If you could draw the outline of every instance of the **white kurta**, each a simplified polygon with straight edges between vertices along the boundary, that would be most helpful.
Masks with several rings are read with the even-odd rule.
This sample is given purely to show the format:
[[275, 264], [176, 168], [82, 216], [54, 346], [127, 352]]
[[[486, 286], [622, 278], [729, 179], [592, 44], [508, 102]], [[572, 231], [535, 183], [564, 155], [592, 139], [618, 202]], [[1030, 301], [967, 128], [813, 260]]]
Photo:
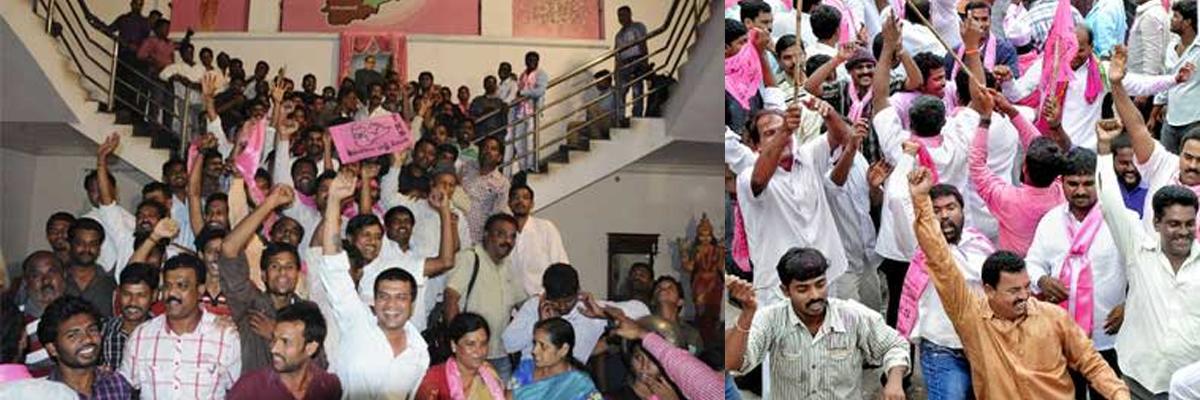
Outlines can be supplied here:
[[533, 216], [529, 216], [523, 229], [518, 233], [516, 241], [510, 257], [510, 269], [514, 282], [520, 282], [527, 296], [535, 296], [543, 292], [542, 275], [549, 266], [554, 263], [570, 263], [569, 258], [563, 245], [561, 236], [556, 226], [551, 221]]

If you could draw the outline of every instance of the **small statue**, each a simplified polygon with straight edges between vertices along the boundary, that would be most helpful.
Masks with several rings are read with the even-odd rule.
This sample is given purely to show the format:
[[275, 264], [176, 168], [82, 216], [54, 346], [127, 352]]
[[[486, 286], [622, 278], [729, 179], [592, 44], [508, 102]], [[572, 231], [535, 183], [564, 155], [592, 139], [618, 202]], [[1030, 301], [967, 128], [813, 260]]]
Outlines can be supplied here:
[[703, 214], [695, 232], [697, 237], [693, 243], [679, 246], [682, 268], [691, 275], [692, 294], [696, 312], [697, 326], [700, 330], [705, 343], [713, 343], [721, 337], [720, 326], [721, 322], [723, 283], [722, 274], [725, 258], [725, 249], [714, 235], [714, 229], [706, 214]]

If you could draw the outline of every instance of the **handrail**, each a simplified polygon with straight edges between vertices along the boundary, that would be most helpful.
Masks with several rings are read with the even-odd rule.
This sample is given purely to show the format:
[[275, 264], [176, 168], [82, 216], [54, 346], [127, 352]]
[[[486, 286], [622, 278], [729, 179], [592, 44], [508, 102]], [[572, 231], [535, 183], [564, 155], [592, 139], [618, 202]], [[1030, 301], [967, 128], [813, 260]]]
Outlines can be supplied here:
[[[86, 57], [107, 74], [111, 73], [111, 71], [82, 47], [86, 47], [84, 43], [80, 38], [79, 35], [76, 31], [75, 26], [69, 23], [63, 24], [70, 31], [71, 35], [79, 45], [81, 52], [83, 52]], [[58, 11], [60, 15], [63, 15], [62, 7], [59, 2], [54, 2], [53, 5]], [[85, 35], [86, 37], [86, 30]]]

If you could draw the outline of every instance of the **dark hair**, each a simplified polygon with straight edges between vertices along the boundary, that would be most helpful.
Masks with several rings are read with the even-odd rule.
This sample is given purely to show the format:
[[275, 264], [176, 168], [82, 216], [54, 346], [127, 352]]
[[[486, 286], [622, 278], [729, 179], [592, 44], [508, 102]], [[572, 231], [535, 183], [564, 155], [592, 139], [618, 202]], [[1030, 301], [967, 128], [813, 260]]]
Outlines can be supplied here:
[[204, 208], [206, 212], [211, 208], [213, 203], [219, 201], [225, 202], [228, 206], [228, 194], [221, 192], [211, 193], [205, 200]]
[[1029, 183], [1033, 186], [1041, 188], [1048, 187], [1060, 175], [1066, 161], [1065, 154], [1055, 141], [1042, 135], [1031, 142], [1027, 150], [1025, 160], [1025, 170]]
[[279, 254], [287, 253], [293, 256], [298, 263], [300, 260], [299, 254], [296, 247], [290, 244], [281, 242], [269, 242], [265, 247], [260, 258], [260, 267], [265, 272], [268, 268], [268, 263], [269, 259]]
[[451, 154], [454, 159], [458, 159], [459, 155], [459, 151], [456, 146], [448, 143], [440, 145], [436, 146], [436, 154]]
[[654, 275], [654, 271], [651, 265], [645, 262], [634, 262], [630, 267], [630, 274], [636, 269], [644, 269], [652, 278]]
[[744, 21], [748, 19], [753, 20], [763, 13], [771, 13], [772, 11], [770, 6], [765, 1], [759, 0], [743, 0], [738, 3], [740, 10], [740, 20]]
[[[675, 277], [668, 275], [662, 275], [655, 279], [653, 287], [657, 288], [658, 285], [664, 282], [668, 282], [673, 285], [677, 293], [681, 299], [685, 299], [684, 294], [683, 288], [680, 282]], [[683, 308], [683, 305], [679, 306]]]
[[526, 184], [522, 183], [512, 184], [508, 193], [508, 198], [511, 200], [518, 190], [527, 190], [529, 193], [531, 199], [533, 199], [535, 194], [532, 188]]
[[519, 225], [518, 224], [517, 219], [510, 214], [506, 213], [497, 213], [489, 216], [485, 223], [484, 227], [484, 231], [487, 232], [491, 231], [495, 224], [503, 222], [508, 222], [515, 226]]
[[757, 126], [757, 121], [764, 117], [772, 115], [787, 119], [786, 118], [785, 114], [780, 110], [769, 108], [763, 108], [765, 109], [758, 110], [751, 118], [747, 120], [747, 136], [752, 143], [760, 143], [762, 139], [761, 134]]
[[1186, 143], [1192, 140], [1200, 140], [1200, 128], [1192, 127], [1187, 130], [1183, 135], [1180, 141], [1180, 152], [1182, 149]]
[[52, 252], [45, 250], [38, 250], [27, 256], [22, 262], [22, 273], [27, 276], [30, 275], [33, 265], [34, 260], [41, 258], [45, 258], [51, 260], [61, 271], [63, 268], [63, 264]]
[[911, 0], [906, 3], [906, 11], [904, 19], [913, 24], [920, 25], [925, 25], [917, 14], [931, 18], [930, 14], [931, 6], [931, 2], [928, 0]]
[[164, 178], [170, 168], [177, 165], [184, 168], [186, 174], [186, 166], [185, 162], [181, 159], [177, 157], [172, 157], [163, 163], [161, 170], [162, 176], [163, 174]]
[[1183, 0], [1175, 3], [1171, 6], [1172, 11], [1180, 13], [1183, 21], [1186, 22], [1190, 22], [1192, 27], [1194, 30], [1198, 28], [1197, 23], [1197, 2], [1193, 0]]
[[393, 267], [383, 270], [377, 277], [374, 283], [373, 289], [376, 297], [379, 295], [379, 287], [383, 281], [401, 281], [409, 284], [412, 291], [412, 298], [415, 303], [418, 293], [417, 283], [413, 275], [401, 268], [397, 267]]
[[106, 234], [102, 225], [97, 220], [85, 217], [76, 219], [69, 229], [68, 232], [68, 240], [72, 241], [76, 238], [78, 230], [88, 230], [99, 233], [100, 239], [102, 242], [105, 240]]
[[788, 49], [799, 44], [797, 40], [795, 35], [789, 34], [781, 36], [776, 42], [775, 49], [775, 54], [781, 57], [782, 53]]
[[170, 216], [169, 211], [164, 204], [159, 202], [148, 199], [144, 199], [139, 203], [135, 209], [135, 211], [139, 211], [144, 208], [148, 207], [152, 209], [157, 213], [159, 218], [165, 218]]
[[553, 300], [573, 297], [578, 295], [580, 288], [578, 274], [576, 270], [568, 264], [562, 263], [554, 263], [549, 266], [542, 275], [542, 285], [545, 290], [545, 298]]
[[834, 36], [838, 31], [842, 17], [840, 11], [833, 7], [828, 5], [823, 4], [813, 8], [810, 18], [810, 22], [814, 36], [820, 40], [826, 40]]
[[493, 141], [497, 143], [500, 153], [503, 154], [505, 149], [505, 145], [502, 139], [495, 135], [489, 135], [485, 136], [479, 140], [478, 145], [481, 150], [484, 146], [484, 142]]
[[[970, 87], [971, 81], [966, 68], [960, 68], [958, 72], [954, 77], [956, 88], [956, 93], [959, 103], [964, 105], [971, 101], [972, 97], [970, 93]], [[989, 88], [996, 88], [996, 83], [994, 75], [989, 71], [984, 70], [985, 85]]]
[[995, 288], [999, 281], [1001, 272], [1010, 273], [1019, 273], [1025, 270], [1025, 262], [1021, 256], [1010, 251], [1004, 250], [999, 250], [987, 257], [982, 267], [981, 275], [982, 283]]
[[194, 270], [197, 280], [198, 285], [202, 285], [206, 283], [206, 279], [207, 269], [202, 260], [194, 255], [186, 253], [181, 253], [166, 260], [162, 269], [162, 273], [164, 280], [167, 273], [174, 270], [186, 268]]
[[327, 170], [319, 174], [315, 179], [316, 187], [319, 187], [322, 181], [331, 180], [329, 181], [336, 179], [337, 173], [331, 170]]
[[428, 76], [431, 80], [434, 79], [434, 75], [429, 71], [423, 71], [419, 73], [418, 79], [422, 79]]
[[819, 68], [826, 63], [831, 61], [832, 57], [822, 54], [817, 54], [819, 55], [814, 55], [808, 58], [805, 64], [805, 70], [806, 74], [811, 76]]
[[100, 314], [92, 304], [80, 297], [72, 295], [64, 295], [50, 303], [43, 312], [37, 326], [37, 338], [43, 346], [54, 343], [58, 335], [61, 323], [79, 314], [86, 314], [92, 317], [94, 323], [99, 324], [102, 320]]
[[469, 333], [482, 329], [489, 338], [491, 337], [491, 330], [486, 320], [478, 314], [470, 312], [464, 312], [458, 314], [450, 323], [448, 327], [448, 334], [452, 342], [456, 342]]
[[1081, 147], [1075, 147], [1067, 152], [1061, 173], [1063, 176], [1094, 175], [1096, 172], [1097, 156], [1095, 152], [1089, 149]]
[[318, 349], [314, 356], [320, 353], [327, 334], [327, 329], [325, 319], [317, 305], [311, 301], [301, 300], [277, 310], [276, 322], [299, 322], [304, 324], [304, 330], [303, 335], [305, 344], [315, 341], [318, 345]]
[[197, 252], [202, 252], [207, 243], [213, 240], [220, 239], [224, 239], [229, 232], [219, 227], [205, 226], [195, 238], [194, 243]]
[[156, 192], [163, 192], [169, 199], [172, 195], [172, 191], [166, 184], [157, 181], [153, 181], [143, 186], [141, 193], [143, 197], [144, 197], [151, 193]]
[[786, 252], [780, 259], [776, 268], [781, 282], [785, 287], [789, 285], [793, 282], [798, 282], [813, 279], [825, 275], [828, 268], [828, 261], [818, 250], [811, 248], [805, 248], [793, 247]]
[[1159, 222], [1163, 215], [1165, 208], [1172, 206], [1179, 205], [1192, 208], [1194, 213], [1200, 205], [1194, 192], [1184, 186], [1178, 185], [1169, 185], [1163, 187], [1153, 194], [1152, 201], [1152, 209], [1154, 213], [1154, 222]]
[[393, 207], [386, 212], [384, 218], [385, 223], [400, 215], [406, 215], [415, 222], [415, 216], [412, 211], [408, 208], [401, 205]]
[[21, 338], [25, 336], [25, 320], [17, 304], [15, 290], [7, 293], [0, 293], [0, 364], [19, 364], [24, 355], [19, 343]]
[[735, 41], [743, 36], [747, 35], [747, 27], [739, 21], [733, 19], [725, 18], [725, 46], [729, 46]]
[[74, 223], [77, 219], [69, 213], [64, 212], [60, 212], [56, 212], [49, 217], [46, 223], [46, 229], [49, 229], [53, 223], [58, 222], [67, 222], [69, 225]]
[[939, 98], [929, 95], [921, 95], [914, 100], [909, 110], [910, 127], [912, 132], [919, 137], [931, 137], [939, 135], [946, 121], [946, 111], [944, 102]]
[[[990, 10], [990, 6], [989, 3], [985, 2], [981, 0], [971, 0], [966, 4], [964, 8], [963, 13], [959, 14], [960, 18], [965, 21], [967, 17], [971, 11], [977, 9], [981, 9]], [[989, 18], [990, 16], [990, 11], [989, 12]]]
[[119, 278], [119, 282], [121, 286], [132, 284], [144, 284], [148, 286], [151, 291], [157, 290], [159, 285], [159, 278], [157, 269], [153, 266], [147, 263], [141, 262], [135, 262], [127, 265], [121, 272]]
[[[92, 170], [87, 174], [85, 175], [84, 182], [84, 188], [86, 192], [88, 186], [98, 184], [97, 179], [97, 170]], [[116, 181], [114, 175], [110, 172], [106, 172], [106, 177], [107, 175], [109, 181], [113, 183], [114, 186], [116, 186]]]
[[415, 151], [417, 147], [423, 146], [425, 145], [433, 147], [436, 152], [437, 145], [432, 139], [427, 136], [423, 136], [418, 139], [415, 143], [413, 147], [413, 151]]
[[1115, 137], [1112, 142], [1111, 145], [1112, 152], [1115, 154], [1118, 150], [1125, 148], [1132, 148], [1132, 143], [1130, 138], [1127, 133], [1122, 132], [1122, 133]]
[[920, 52], [913, 56], [913, 61], [921, 72], [924, 79], [928, 80], [932, 72], [938, 69], [944, 69], [944, 58], [930, 52]]
[[964, 202], [962, 194], [955, 186], [948, 184], [938, 184], [931, 187], [929, 194], [931, 200], [946, 197], [953, 197], [960, 208], [964, 207]]
[[570, 323], [561, 317], [556, 317], [538, 321], [534, 327], [534, 332], [541, 330], [547, 333], [548, 339], [555, 347], [559, 348], [569, 344], [571, 352], [567, 354], [568, 363], [577, 369], [582, 369], [580, 363], [575, 359], [573, 355], [576, 345], [575, 331]]
[[364, 229], [370, 226], [377, 226], [381, 228], [383, 227], [376, 215], [370, 213], [368, 214], [363, 214], [357, 215], [350, 219], [346, 226], [346, 232], [347, 236], [352, 236], [356, 235]]

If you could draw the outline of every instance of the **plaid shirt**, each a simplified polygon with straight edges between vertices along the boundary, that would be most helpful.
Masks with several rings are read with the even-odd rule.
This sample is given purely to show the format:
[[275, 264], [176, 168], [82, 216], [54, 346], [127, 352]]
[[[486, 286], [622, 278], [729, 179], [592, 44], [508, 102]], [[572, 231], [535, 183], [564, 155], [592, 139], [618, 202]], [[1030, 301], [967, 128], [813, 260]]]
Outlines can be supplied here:
[[[119, 373], [115, 372], [111, 372], [101, 369], [94, 369], [95, 379], [92, 385], [92, 396], [88, 397], [81, 393], [77, 394], [80, 400], [127, 400], [132, 398], [133, 393], [133, 389], [129, 382]], [[51, 381], [65, 383], [57, 368], [47, 377]]]
[[205, 310], [196, 329], [189, 333], [179, 334], [169, 330], [165, 315], [158, 316], [140, 325], [130, 335], [119, 371], [142, 393], [142, 398], [188, 399], [223, 399], [226, 391], [231, 387], [241, 372], [240, 341], [233, 323]]
[[117, 370], [120, 366], [124, 348], [129, 335], [121, 330], [123, 319], [119, 317], [111, 317], [102, 325], [102, 365], [109, 366], [113, 370]]

